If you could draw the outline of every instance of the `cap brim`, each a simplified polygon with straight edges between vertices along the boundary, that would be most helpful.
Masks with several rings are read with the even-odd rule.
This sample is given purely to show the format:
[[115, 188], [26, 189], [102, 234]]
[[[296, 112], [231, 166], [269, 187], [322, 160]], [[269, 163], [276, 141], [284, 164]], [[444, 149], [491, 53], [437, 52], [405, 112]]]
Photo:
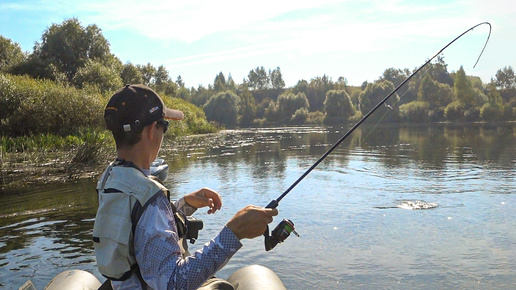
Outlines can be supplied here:
[[165, 114], [164, 117], [165, 119], [174, 120], [182, 120], [184, 117], [184, 115], [182, 111], [166, 108], [164, 110]]

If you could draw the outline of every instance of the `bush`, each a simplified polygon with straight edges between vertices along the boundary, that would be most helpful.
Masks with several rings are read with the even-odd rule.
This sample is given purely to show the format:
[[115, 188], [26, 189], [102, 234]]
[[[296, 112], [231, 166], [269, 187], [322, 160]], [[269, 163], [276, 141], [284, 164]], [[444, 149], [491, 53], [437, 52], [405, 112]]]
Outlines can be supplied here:
[[62, 136], [75, 133], [79, 129], [84, 127], [99, 128], [103, 125], [104, 96], [98, 94], [89, 94], [83, 91], [47, 80], [38, 80], [25, 76], [0, 75], [1, 125], [1, 135], [22, 136], [50, 133]]
[[418, 101], [414, 101], [409, 103], [401, 105], [399, 109], [400, 119], [405, 122], [424, 122], [428, 120], [429, 112], [429, 108], [430, 106], [428, 102]]
[[463, 104], [457, 101], [454, 101], [446, 106], [445, 111], [445, 118], [450, 121], [462, 121], [464, 118], [464, 114], [465, 108]]

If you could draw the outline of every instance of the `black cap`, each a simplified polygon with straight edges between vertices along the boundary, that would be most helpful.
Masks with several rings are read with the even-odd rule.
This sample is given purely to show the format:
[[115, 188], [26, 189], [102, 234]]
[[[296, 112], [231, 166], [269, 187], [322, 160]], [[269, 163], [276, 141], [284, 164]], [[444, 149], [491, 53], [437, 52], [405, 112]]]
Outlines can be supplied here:
[[[142, 128], [152, 123], [163, 119], [176, 120], [180, 120], [184, 118], [184, 114], [180, 111], [167, 108], [158, 94], [148, 87], [140, 84], [134, 85], [127, 85], [114, 94], [109, 101], [105, 109], [105, 116], [113, 114], [116, 126], [121, 126], [124, 131], [134, 131], [138, 128]], [[112, 131], [118, 128], [107, 128]]]

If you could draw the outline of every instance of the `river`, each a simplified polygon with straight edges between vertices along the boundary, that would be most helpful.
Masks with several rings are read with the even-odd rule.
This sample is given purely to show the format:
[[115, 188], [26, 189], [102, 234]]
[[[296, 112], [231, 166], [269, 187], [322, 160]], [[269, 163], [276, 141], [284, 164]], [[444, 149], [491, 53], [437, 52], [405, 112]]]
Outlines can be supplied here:
[[[516, 285], [516, 124], [485, 125], [481, 124], [453, 125], [433, 124], [417, 126], [399, 126], [391, 125], [359, 128], [283, 199], [278, 208], [280, 212], [273, 225], [285, 218], [292, 220], [300, 237], [292, 235], [270, 252], [264, 251], [263, 238], [243, 241], [244, 246], [216, 276], [226, 278], [238, 268], [251, 264], [259, 264], [273, 269], [289, 289], [432, 289], [455, 288], [482, 289], [514, 289]], [[170, 172], [165, 182], [175, 198], [204, 186], [217, 190], [223, 196], [223, 208], [213, 216], [200, 209], [195, 216], [205, 222], [197, 242], [189, 248], [194, 251], [215, 235], [238, 209], [248, 204], [264, 206], [277, 197], [311, 166], [348, 129], [337, 127], [293, 127], [234, 130], [212, 135], [185, 138], [181, 143], [183, 149], [177, 150], [174, 144], [165, 143], [160, 154], [170, 166]], [[16, 289], [29, 279], [41, 290], [56, 274], [68, 269], [85, 269], [103, 280], [96, 268], [91, 235], [97, 204], [94, 179], [84, 181], [11, 189], [0, 193], [0, 289]], [[409, 209], [418, 204], [431, 205], [429, 209]]]

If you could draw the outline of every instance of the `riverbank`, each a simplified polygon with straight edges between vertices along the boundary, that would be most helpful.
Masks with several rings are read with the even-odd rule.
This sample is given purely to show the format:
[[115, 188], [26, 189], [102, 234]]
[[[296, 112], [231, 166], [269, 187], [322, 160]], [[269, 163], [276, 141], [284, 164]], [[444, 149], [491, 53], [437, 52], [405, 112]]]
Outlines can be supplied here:
[[[0, 191], [20, 187], [26, 187], [38, 184], [73, 182], [75, 181], [98, 178], [105, 168], [116, 156], [113, 142], [92, 142], [92, 144], [86, 144], [66, 150], [45, 150], [17, 153], [0, 152]], [[214, 148], [235, 143], [233, 136], [239, 131], [233, 130], [222, 130], [215, 133], [198, 134], [176, 137], [164, 138], [161, 154], [166, 154], [170, 159], [166, 163], [179, 162], [183, 157], [194, 156], [199, 156], [199, 151], [203, 151], [207, 148]]]

